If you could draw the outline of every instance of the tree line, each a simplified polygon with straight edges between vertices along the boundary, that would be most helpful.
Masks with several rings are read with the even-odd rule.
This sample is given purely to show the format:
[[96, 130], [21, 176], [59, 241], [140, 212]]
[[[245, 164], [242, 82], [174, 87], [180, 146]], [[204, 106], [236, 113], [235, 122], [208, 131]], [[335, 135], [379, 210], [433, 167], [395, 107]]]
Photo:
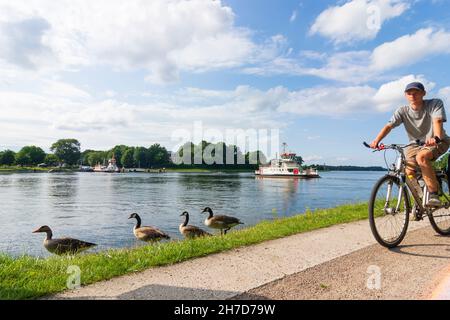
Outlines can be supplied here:
[[159, 144], [154, 144], [149, 147], [118, 145], [108, 151], [90, 150], [81, 151], [81, 145], [77, 139], [60, 139], [51, 145], [50, 149], [51, 153], [47, 153], [41, 148], [33, 145], [24, 147], [18, 152], [7, 150], [0, 152], [0, 165], [36, 166], [42, 164], [49, 166], [60, 166], [64, 164], [69, 166], [84, 165], [94, 166], [98, 164], [105, 164], [114, 156], [119, 167], [131, 168], [176, 167], [219, 167], [254, 168], [267, 160], [261, 151], [243, 153], [238, 146], [221, 142], [215, 144], [205, 141], [196, 144], [189, 142], [180, 147], [178, 151], [172, 157], [170, 152], [164, 147]]
[[223, 142], [213, 143], [206, 141], [202, 141], [196, 145], [192, 142], [188, 142], [181, 146], [172, 158], [174, 164], [181, 166], [192, 166], [202, 168], [202, 167], [215, 168], [233, 167], [236, 168], [250, 168], [254, 169], [262, 163], [266, 163], [266, 158], [263, 152], [258, 150], [256, 151], [243, 153], [238, 146], [231, 144], [228, 145]]
[[119, 167], [134, 168], [144, 168], [161, 167], [170, 165], [170, 154], [165, 147], [158, 144], [152, 144], [149, 148], [141, 147], [132, 147], [124, 145], [118, 145], [110, 150], [106, 151], [87, 150], [81, 153], [81, 159], [82, 163], [94, 166], [97, 164], [107, 164], [107, 161], [114, 156]]
[[7, 150], [0, 152], [0, 165], [13, 166], [11, 165], [26, 166], [36, 166], [40, 164], [44, 164], [48, 166], [60, 166], [64, 164], [69, 166], [84, 165], [94, 166], [97, 164], [102, 164], [106, 162], [114, 156], [119, 167], [135, 167], [150, 168], [154, 166], [162, 166], [170, 164], [170, 153], [163, 147], [158, 144], [154, 144], [148, 148], [142, 147], [131, 147], [123, 145], [116, 146], [110, 150], [105, 151], [87, 150], [81, 153], [81, 144], [75, 139], [60, 139], [49, 148], [52, 153], [46, 153], [42, 148], [35, 146], [26, 146], [16, 153], [11, 150]]

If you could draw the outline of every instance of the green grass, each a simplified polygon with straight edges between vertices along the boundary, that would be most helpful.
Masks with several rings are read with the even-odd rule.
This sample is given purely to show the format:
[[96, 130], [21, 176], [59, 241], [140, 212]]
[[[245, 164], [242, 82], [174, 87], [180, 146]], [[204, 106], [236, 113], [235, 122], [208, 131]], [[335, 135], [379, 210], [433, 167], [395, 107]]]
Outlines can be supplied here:
[[278, 218], [274, 217], [274, 220], [261, 222], [254, 226], [234, 231], [223, 237], [218, 236], [181, 241], [174, 241], [128, 249], [117, 249], [104, 252], [61, 257], [55, 256], [45, 259], [25, 256], [14, 258], [0, 253], [0, 299], [31, 299], [54, 293], [60, 292], [66, 289], [66, 282], [68, 277], [67, 268], [73, 265], [78, 266], [81, 270], [81, 283], [84, 285], [126, 274], [141, 271], [150, 267], [168, 265], [218, 252], [259, 243], [269, 240], [326, 227], [337, 224], [350, 222], [367, 218], [367, 204], [342, 205], [336, 208], [311, 211], [307, 210], [304, 214], [291, 217]]
[[0, 173], [4, 173], [27, 172], [47, 172], [52, 169], [60, 170], [62, 172], [73, 172], [79, 170], [76, 168], [68, 168], [48, 167], [44, 168], [40, 167], [31, 167], [23, 166], [25, 167], [17, 166], [0, 166]]
[[10, 166], [9, 166], [4, 166], [0, 167], [0, 172], [20, 172], [39, 171], [46, 172], [50, 169], [49, 168], [31, 167]]

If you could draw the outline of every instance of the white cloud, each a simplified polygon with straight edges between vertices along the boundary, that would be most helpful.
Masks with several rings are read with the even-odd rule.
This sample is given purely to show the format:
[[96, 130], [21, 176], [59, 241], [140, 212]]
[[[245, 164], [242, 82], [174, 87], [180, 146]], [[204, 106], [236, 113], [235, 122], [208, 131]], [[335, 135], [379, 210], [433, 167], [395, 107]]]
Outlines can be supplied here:
[[[432, 91], [436, 84], [426, 79], [423, 75], [408, 75], [398, 79], [384, 84], [377, 88], [369, 86], [324, 87], [316, 87], [304, 89], [296, 91], [290, 91], [280, 100], [278, 111], [280, 112], [296, 114], [301, 116], [316, 115], [332, 117], [338, 117], [343, 115], [367, 113], [390, 112], [407, 103], [403, 94], [405, 86], [410, 82], [419, 81], [423, 83], [428, 91]], [[439, 94], [450, 97], [450, 89], [444, 88]]]
[[[428, 28], [419, 30], [413, 34], [400, 37], [393, 41], [385, 43], [377, 47], [372, 51], [367, 50], [338, 52], [330, 55], [306, 51], [302, 52], [299, 59], [284, 56], [280, 56], [264, 64], [243, 69], [244, 73], [264, 75], [279, 74], [289, 74], [299, 76], [310, 75], [326, 79], [357, 84], [375, 81], [384, 80], [387, 72], [409, 65], [415, 64], [431, 56], [441, 54], [450, 54], [450, 47], [446, 44], [450, 43], [450, 32]], [[308, 62], [313, 59], [320, 63], [315, 67]]]
[[322, 61], [326, 59], [327, 55], [326, 53], [310, 50], [304, 50], [300, 52], [300, 56], [303, 58], [309, 59], [311, 60]]
[[320, 87], [304, 89], [294, 92], [290, 92], [287, 99], [281, 103], [279, 111], [292, 113], [302, 115], [327, 115], [332, 117], [353, 112], [363, 112], [370, 111], [373, 106], [372, 98], [376, 91], [375, 89], [368, 86], [356, 86], [352, 87]]
[[399, 79], [382, 85], [377, 92], [373, 98], [376, 104], [378, 110], [382, 112], [390, 111], [402, 105], [405, 105], [406, 103], [404, 95], [404, 90], [407, 84], [413, 82], [418, 81], [423, 83], [427, 91], [431, 91], [436, 85], [426, 79], [421, 75], [416, 76], [414, 75], [409, 75]]
[[87, 99], [92, 98], [90, 94], [84, 90], [78, 88], [70, 84], [59, 81], [44, 80], [43, 82], [41, 91], [48, 96], [57, 97], [68, 99]]
[[113, 97], [117, 96], [117, 92], [116, 92], [113, 90], [108, 90], [104, 92], [104, 95], [109, 98], [113, 98]]
[[383, 71], [395, 68], [414, 64], [432, 55], [444, 53], [449, 54], [450, 52], [450, 46], [447, 44], [450, 43], [450, 33], [443, 30], [434, 30], [430, 28], [418, 30], [415, 34], [403, 36], [391, 42], [385, 43], [376, 48], [371, 55], [371, 67], [378, 71]]
[[80, 131], [103, 131], [111, 128], [115, 129], [119, 128], [131, 128], [132, 124], [136, 122], [136, 108], [125, 103], [121, 103], [113, 100], [107, 100], [87, 105], [80, 105], [65, 112], [60, 115], [56, 115], [53, 119], [53, 126], [55, 129], [75, 132]]
[[254, 44], [249, 30], [235, 27], [234, 22], [235, 17], [231, 8], [224, 5], [219, 1], [193, 0], [189, 1], [179, 0], [132, 0], [128, 1], [112, 0], [82, 0], [74, 1], [18, 0], [13, 2], [4, 0], [0, 0], [0, 61], [26, 68], [68, 69], [92, 65], [108, 65], [115, 69], [145, 69], [149, 73], [147, 80], [158, 83], [176, 82], [181, 71], [200, 71], [238, 66], [266, 50]]
[[6, 61], [20, 66], [26, 68], [35, 68], [39, 65], [48, 64], [49, 59], [53, 58], [51, 49], [44, 44], [44, 36], [50, 27], [48, 23], [45, 19], [38, 17], [29, 17], [19, 21], [6, 21], [0, 18], [0, 59], [2, 58]]
[[[264, 91], [241, 85], [234, 90], [218, 91], [189, 88], [170, 95], [150, 96], [146, 103], [133, 104], [111, 99], [107, 100], [96, 100], [92, 97], [80, 99], [76, 94], [72, 98], [56, 96], [51, 92], [42, 91], [38, 94], [15, 91], [0, 91], [0, 108], [2, 112], [1, 124], [5, 131], [2, 135], [2, 143], [6, 145], [17, 145], [20, 141], [23, 146], [36, 143], [44, 147], [60, 137], [73, 137], [79, 139], [84, 148], [107, 148], [120, 143], [131, 145], [148, 145], [157, 141], [171, 148], [171, 133], [179, 129], [192, 130], [193, 122], [202, 121], [205, 129], [215, 129], [224, 132], [228, 129], [262, 129], [282, 128], [289, 124], [277, 111], [279, 102], [288, 90], [280, 87]], [[201, 103], [196, 103], [201, 96]]]
[[[405, 103], [403, 99], [403, 90], [407, 82], [418, 80], [424, 82], [430, 91], [435, 86], [422, 76], [409, 75], [376, 88], [368, 86], [326, 87], [322, 86], [291, 91], [281, 86], [263, 90], [247, 86], [239, 86], [232, 90], [207, 90], [199, 88], [187, 88], [166, 94], [139, 96], [146, 101], [138, 103], [125, 102], [117, 98], [99, 99], [72, 85], [54, 81], [53, 86], [57, 88], [63, 88], [67, 93], [60, 96], [52, 90], [40, 90], [50, 82], [44, 79], [37, 87], [37, 93], [0, 90], [0, 108], [2, 115], [0, 122], [3, 129], [2, 144], [6, 145], [29, 144], [49, 145], [57, 139], [65, 137], [73, 137], [79, 139], [84, 148], [108, 148], [121, 143], [131, 145], [147, 145], [157, 142], [172, 148], [171, 134], [177, 129], [185, 129], [192, 133], [192, 125], [197, 121], [201, 121], [205, 130], [212, 129], [224, 132], [228, 129], [282, 129], [288, 126], [298, 117], [317, 116], [336, 117], [367, 113], [389, 112]], [[446, 87], [439, 92], [443, 96], [450, 97], [450, 88]], [[320, 136], [308, 135], [308, 140], [317, 140]]]
[[330, 39], [336, 44], [345, 43], [363, 40], [369, 40], [375, 38], [384, 22], [388, 20], [399, 16], [405, 12], [409, 6], [406, 0], [351, 0], [340, 6], [329, 7], [318, 16], [310, 30], [310, 34], [319, 34]]

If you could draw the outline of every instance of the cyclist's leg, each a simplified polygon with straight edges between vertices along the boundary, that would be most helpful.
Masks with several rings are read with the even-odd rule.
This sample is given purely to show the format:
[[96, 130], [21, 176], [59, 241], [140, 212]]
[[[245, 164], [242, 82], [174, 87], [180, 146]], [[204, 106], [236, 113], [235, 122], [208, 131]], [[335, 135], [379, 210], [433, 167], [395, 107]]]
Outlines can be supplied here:
[[437, 146], [429, 147], [425, 147], [419, 151], [416, 157], [417, 162], [421, 168], [423, 177], [426, 184], [430, 192], [437, 192], [439, 188], [438, 183], [435, 172], [433, 168], [432, 163], [445, 153], [449, 149], [449, 145], [446, 141], [441, 141]]
[[424, 148], [420, 151], [419, 151], [416, 157], [416, 160], [419, 165], [421, 169], [422, 175], [426, 185], [430, 193], [434, 193], [438, 191], [438, 183], [435, 172], [432, 165], [432, 161], [434, 157], [433, 151], [428, 148]]
[[409, 182], [407, 183], [410, 188], [411, 193], [412, 192], [414, 204], [412, 204], [411, 217], [411, 221], [417, 221], [421, 220], [421, 214], [418, 210], [416, 202], [421, 203], [422, 191], [420, 186], [417, 180], [417, 170], [419, 166], [416, 160], [417, 153], [421, 150], [419, 146], [412, 146], [407, 149], [405, 153], [406, 161], [405, 173]]
[[416, 171], [418, 167], [418, 164], [416, 160], [416, 157], [420, 149], [418, 146], [412, 146], [408, 148], [407, 148], [405, 156], [406, 156], [406, 165], [405, 172], [407, 176], [407, 177], [411, 178], [416, 177]]

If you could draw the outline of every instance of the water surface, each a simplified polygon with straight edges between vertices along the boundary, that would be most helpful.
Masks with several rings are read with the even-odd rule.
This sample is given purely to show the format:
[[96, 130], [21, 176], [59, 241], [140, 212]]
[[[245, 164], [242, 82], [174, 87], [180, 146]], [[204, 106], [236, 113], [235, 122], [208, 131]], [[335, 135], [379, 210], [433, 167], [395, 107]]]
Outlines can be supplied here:
[[167, 232], [174, 239], [180, 238], [178, 227], [182, 220], [179, 216], [185, 209], [190, 213], [192, 225], [203, 226], [204, 215], [199, 214], [205, 206], [209, 206], [218, 214], [229, 214], [240, 218], [248, 226], [256, 223], [261, 220], [293, 215], [304, 212], [306, 208], [312, 209], [333, 207], [340, 204], [368, 201], [372, 185], [384, 172], [322, 172], [322, 179], [304, 180], [295, 180], [283, 178], [256, 178], [250, 173], [174, 173], [156, 174], [138, 173], [116, 174], [90, 173], [26, 173], [0, 174], [0, 251], [13, 255], [28, 254], [38, 256], [49, 256], [42, 246], [44, 234], [32, 234], [31, 231], [42, 225], [48, 225], [53, 229], [54, 237], [69, 236], [99, 244], [98, 250], [139, 245], [131, 232], [135, 220], [126, 220], [132, 211], [140, 214], [144, 225], [153, 225]]

